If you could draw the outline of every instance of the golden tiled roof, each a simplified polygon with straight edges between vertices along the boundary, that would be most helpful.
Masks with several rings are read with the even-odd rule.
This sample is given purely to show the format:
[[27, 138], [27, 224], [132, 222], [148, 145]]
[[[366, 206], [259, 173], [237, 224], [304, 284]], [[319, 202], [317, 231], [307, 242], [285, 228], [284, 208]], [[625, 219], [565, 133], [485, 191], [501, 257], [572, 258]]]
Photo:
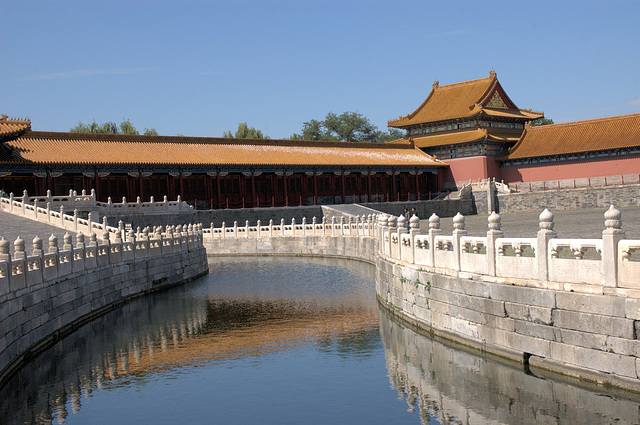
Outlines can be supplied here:
[[[529, 119], [541, 118], [544, 114], [519, 109], [507, 96], [497, 79], [496, 73], [492, 71], [488, 78], [479, 79], [447, 85], [439, 86], [437, 80], [426, 100], [413, 113], [388, 122], [388, 126], [402, 128], [415, 125], [467, 118], [482, 114], [512, 118]], [[503, 106], [501, 109], [486, 105], [495, 105], [494, 99], [498, 92], [498, 104]]]
[[640, 113], [633, 114], [557, 124], [527, 127], [516, 145], [509, 149], [508, 153], [500, 159], [504, 160], [583, 153], [589, 152], [636, 147], [640, 147]]
[[110, 164], [213, 166], [382, 166], [445, 166], [447, 165], [422, 152], [410, 143], [394, 145], [380, 144], [283, 140], [264, 140], [130, 135], [29, 132], [20, 137], [5, 143], [10, 149], [0, 157], [1, 161], [42, 163], [51, 164]]
[[8, 116], [4, 114], [0, 116], [0, 140], [16, 137], [25, 132], [31, 128], [30, 120], [26, 119], [9, 119]]
[[440, 146], [453, 145], [472, 142], [484, 139], [501, 142], [517, 142], [522, 131], [518, 130], [500, 130], [479, 128], [481, 129], [475, 129], [447, 132], [439, 134], [430, 134], [422, 136], [412, 137], [416, 147], [421, 148], [428, 148]]

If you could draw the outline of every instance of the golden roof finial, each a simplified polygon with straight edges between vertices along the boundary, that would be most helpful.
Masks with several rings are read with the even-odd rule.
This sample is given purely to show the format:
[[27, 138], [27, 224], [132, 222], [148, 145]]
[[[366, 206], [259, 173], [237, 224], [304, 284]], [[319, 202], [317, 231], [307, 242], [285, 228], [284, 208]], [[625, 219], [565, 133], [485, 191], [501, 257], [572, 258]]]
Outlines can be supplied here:
[[0, 120], [0, 122], [6, 122], [6, 121], [8, 117], [7, 115], [3, 114], [2, 113]]
[[491, 69], [493, 70], [490, 70], [490, 77], [492, 78], [496, 78], [497, 75], [496, 74], [495, 70]]
[[435, 81], [432, 86], [432, 87], [434, 90], [438, 88], [439, 86], [439, 82], [440, 81], [436, 80]]

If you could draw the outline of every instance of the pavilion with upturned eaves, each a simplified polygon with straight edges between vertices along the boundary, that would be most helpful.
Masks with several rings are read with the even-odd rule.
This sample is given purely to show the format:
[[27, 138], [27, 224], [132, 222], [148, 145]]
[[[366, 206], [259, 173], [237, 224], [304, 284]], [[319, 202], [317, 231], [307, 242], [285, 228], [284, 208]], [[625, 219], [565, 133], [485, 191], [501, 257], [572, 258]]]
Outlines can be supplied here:
[[518, 108], [505, 92], [498, 80], [495, 71], [490, 71], [490, 77], [441, 86], [436, 80], [431, 91], [423, 103], [412, 113], [388, 122], [388, 126], [406, 130], [407, 136], [419, 148], [438, 159], [443, 160], [451, 167], [445, 177], [443, 183], [499, 176], [499, 165], [496, 159], [519, 140], [527, 123], [543, 117], [543, 113]]

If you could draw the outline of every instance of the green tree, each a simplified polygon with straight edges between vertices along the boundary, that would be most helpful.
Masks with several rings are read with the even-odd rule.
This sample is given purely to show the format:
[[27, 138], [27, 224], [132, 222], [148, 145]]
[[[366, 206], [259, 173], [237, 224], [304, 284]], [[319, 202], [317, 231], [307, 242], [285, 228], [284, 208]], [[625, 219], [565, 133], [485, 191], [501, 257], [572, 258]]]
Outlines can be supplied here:
[[406, 133], [401, 130], [393, 128], [389, 128], [387, 133], [382, 133], [381, 137], [380, 138], [380, 142], [384, 143], [398, 139], [404, 138]]
[[539, 119], [534, 120], [531, 122], [531, 126], [540, 126], [545, 125], [554, 124], [553, 120], [549, 118], [541, 118]]
[[269, 139], [269, 136], [264, 135], [261, 131], [249, 126], [246, 122], [238, 123], [238, 130], [233, 134], [229, 131], [223, 133], [223, 137], [226, 138], [249, 139]]
[[345, 112], [339, 115], [329, 112], [323, 121], [313, 119], [304, 123], [301, 134], [294, 133], [290, 138], [294, 140], [318, 140], [333, 141], [356, 142], [373, 142], [371, 143], [384, 142], [405, 136], [403, 132], [399, 130], [393, 129], [388, 132], [379, 131], [375, 125], [370, 122], [368, 118], [357, 112]]
[[[118, 125], [113, 122], [97, 123], [94, 118], [93, 123], [87, 124], [80, 122], [74, 127], [70, 129], [70, 132], [77, 133], [91, 133], [136, 135], [140, 134], [127, 117]], [[153, 135], [157, 137], [158, 133], [155, 128], [149, 129], [145, 128], [144, 135]]]

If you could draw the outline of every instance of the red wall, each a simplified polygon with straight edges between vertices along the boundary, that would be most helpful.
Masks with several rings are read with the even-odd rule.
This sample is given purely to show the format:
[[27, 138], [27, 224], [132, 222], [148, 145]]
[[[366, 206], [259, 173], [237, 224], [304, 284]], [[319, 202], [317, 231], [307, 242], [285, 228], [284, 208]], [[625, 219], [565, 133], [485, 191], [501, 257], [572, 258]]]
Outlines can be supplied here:
[[[510, 167], [503, 167], [500, 171], [501, 179], [508, 183], [532, 182], [543, 181], [609, 176], [640, 173], [640, 156], [618, 158], [605, 158], [597, 160], [587, 160], [534, 165], [526, 165]], [[500, 179], [496, 176], [496, 180]]]
[[495, 177], [498, 181], [500, 178], [500, 164], [493, 157], [481, 156], [444, 160], [450, 167], [442, 172], [440, 182], [440, 190], [448, 183], [459, 182], [467, 182], [471, 180], [485, 179]]

